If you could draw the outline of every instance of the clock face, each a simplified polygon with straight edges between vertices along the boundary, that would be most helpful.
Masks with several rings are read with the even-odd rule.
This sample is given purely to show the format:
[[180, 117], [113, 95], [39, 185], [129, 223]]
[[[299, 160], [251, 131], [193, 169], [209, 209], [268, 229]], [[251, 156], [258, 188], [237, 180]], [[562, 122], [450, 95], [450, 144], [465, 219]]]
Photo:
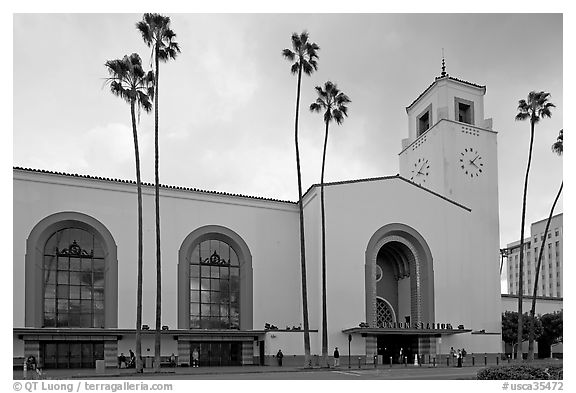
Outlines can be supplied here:
[[429, 160], [424, 158], [419, 158], [414, 164], [414, 166], [412, 167], [410, 180], [420, 185], [426, 182], [430, 172], [430, 167]]
[[479, 175], [483, 173], [484, 166], [482, 157], [476, 149], [470, 147], [464, 149], [464, 151], [460, 153], [459, 164], [460, 168], [465, 176], [472, 178], [478, 177]]

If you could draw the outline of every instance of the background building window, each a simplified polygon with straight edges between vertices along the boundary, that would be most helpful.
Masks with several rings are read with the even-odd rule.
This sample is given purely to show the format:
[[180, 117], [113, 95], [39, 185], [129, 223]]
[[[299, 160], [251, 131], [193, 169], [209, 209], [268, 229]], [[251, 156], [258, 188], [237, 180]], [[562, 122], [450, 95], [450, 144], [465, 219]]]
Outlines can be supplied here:
[[205, 240], [195, 247], [192, 253], [190, 261], [190, 328], [215, 329], [239, 329], [240, 293], [240, 269], [238, 257], [228, 243], [218, 240]]
[[94, 235], [84, 229], [76, 228], [67, 228], [55, 232], [48, 240], [44, 248], [43, 263], [43, 327], [104, 327], [104, 293], [105, 271], [105, 255], [103, 247]]

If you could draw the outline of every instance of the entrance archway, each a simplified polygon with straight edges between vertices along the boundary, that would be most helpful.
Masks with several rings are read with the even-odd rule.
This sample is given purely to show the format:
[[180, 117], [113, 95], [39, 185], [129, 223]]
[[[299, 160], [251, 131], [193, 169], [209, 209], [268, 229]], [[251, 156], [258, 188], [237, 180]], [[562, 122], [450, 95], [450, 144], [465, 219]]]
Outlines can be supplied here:
[[[413, 228], [407, 225], [398, 223], [393, 223], [384, 226], [377, 230], [367, 244], [365, 259], [366, 321], [371, 328], [379, 328], [378, 298], [385, 299], [390, 307], [395, 311], [396, 322], [413, 324], [418, 323], [435, 323], [434, 312], [434, 274], [432, 253], [424, 238]], [[435, 351], [435, 342], [433, 338], [425, 337], [418, 339], [414, 349], [420, 353], [430, 353]], [[366, 337], [366, 350], [367, 356], [371, 357], [377, 353], [378, 341], [375, 337]]]

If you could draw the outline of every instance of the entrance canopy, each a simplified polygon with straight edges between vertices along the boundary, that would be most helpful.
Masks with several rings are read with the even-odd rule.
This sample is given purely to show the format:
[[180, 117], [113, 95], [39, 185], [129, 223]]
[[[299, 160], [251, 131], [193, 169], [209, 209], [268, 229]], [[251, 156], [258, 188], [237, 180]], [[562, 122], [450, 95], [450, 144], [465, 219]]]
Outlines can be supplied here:
[[364, 337], [368, 336], [399, 335], [405, 335], [426, 336], [437, 337], [450, 335], [464, 333], [468, 333], [472, 331], [471, 329], [428, 329], [406, 328], [365, 328], [355, 327], [353, 328], [343, 329], [342, 332], [348, 334], [360, 334]]

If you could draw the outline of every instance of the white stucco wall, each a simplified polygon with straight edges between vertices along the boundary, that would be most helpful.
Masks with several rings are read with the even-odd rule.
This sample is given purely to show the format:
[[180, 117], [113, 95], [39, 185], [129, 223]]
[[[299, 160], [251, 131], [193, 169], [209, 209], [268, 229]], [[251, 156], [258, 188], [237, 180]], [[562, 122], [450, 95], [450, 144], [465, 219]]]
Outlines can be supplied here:
[[[480, 273], [490, 261], [484, 258], [485, 254], [483, 250], [485, 243], [479, 240], [477, 232], [473, 230], [472, 215], [469, 211], [403, 180], [394, 179], [332, 185], [325, 188], [326, 202], [328, 290], [329, 348], [347, 346], [347, 337], [341, 329], [357, 327], [359, 322], [366, 320], [364, 267], [366, 247], [372, 235], [382, 226], [392, 223], [402, 223], [413, 228], [423, 236], [431, 250], [434, 262], [435, 322], [462, 324], [469, 329], [499, 332], [500, 302], [492, 300], [493, 296], [482, 296], [493, 284], [487, 284], [477, 277], [486, 275]], [[499, 339], [493, 340], [484, 336], [483, 346], [487, 352], [498, 352], [500, 344]], [[312, 192], [320, 192], [316, 187]]]
[[[285, 203], [187, 191], [162, 189], [161, 196], [163, 286], [162, 284], [162, 324], [177, 328], [177, 274], [178, 252], [185, 237], [194, 230], [205, 225], [222, 225], [236, 232], [247, 243], [253, 258], [254, 305], [253, 322], [254, 329], [263, 329], [265, 321], [279, 326], [298, 325], [301, 320], [300, 294], [299, 251], [296, 205]], [[73, 211], [90, 215], [105, 225], [114, 237], [118, 250], [119, 299], [118, 308], [118, 328], [134, 328], [136, 295], [137, 206], [136, 187], [131, 184], [121, 184], [112, 182], [14, 170], [14, 213], [13, 232], [14, 268], [13, 311], [14, 327], [24, 327], [24, 259], [27, 239], [33, 227], [42, 219], [56, 212]], [[154, 327], [155, 303], [155, 243], [153, 187], [143, 187], [144, 219], [143, 323]]]

